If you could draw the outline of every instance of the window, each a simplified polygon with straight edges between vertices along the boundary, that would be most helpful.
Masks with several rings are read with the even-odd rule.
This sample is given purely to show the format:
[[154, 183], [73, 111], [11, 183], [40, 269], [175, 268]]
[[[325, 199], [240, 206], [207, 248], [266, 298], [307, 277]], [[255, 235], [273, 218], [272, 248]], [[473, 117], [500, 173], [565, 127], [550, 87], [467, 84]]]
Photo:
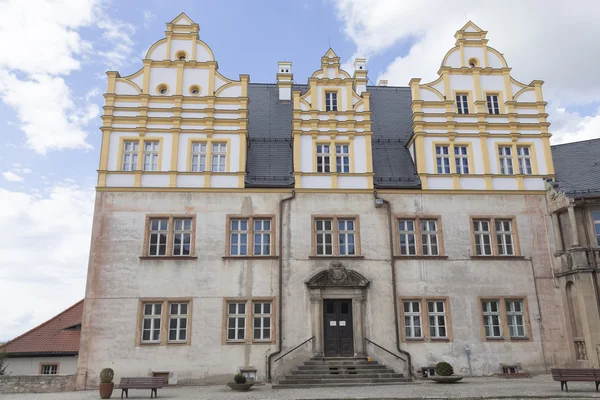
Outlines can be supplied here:
[[487, 95], [486, 98], [487, 102], [488, 112], [490, 114], [499, 114], [499, 108], [498, 95]]
[[316, 146], [317, 168], [317, 172], [324, 173], [330, 173], [330, 145], [324, 144], [317, 144]]
[[144, 143], [144, 162], [143, 171], [158, 171], [159, 146], [159, 141], [148, 141]]
[[359, 255], [359, 244], [358, 221], [357, 217], [341, 217], [313, 217], [313, 256], [355, 256]]
[[337, 92], [325, 92], [325, 110], [328, 111], [336, 111], [338, 110], [337, 105]]
[[435, 146], [436, 154], [437, 174], [451, 174], [450, 167], [450, 163], [449, 146], [444, 146], [439, 145]]
[[140, 300], [140, 308], [141, 319], [137, 342], [141, 344], [156, 344], [160, 345], [173, 344], [189, 344], [189, 335], [191, 311], [191, 300], [187, 299], [151, 299], [151, 300]]
[[185, 342], [187, 339], [188, 303], [169, 303], [170, 310], [169, 321], [169, 335], [168, 342]]
[[[529, 322], [527, 310], [527, 303], [525, 298], [503, 298], [491, 298], [481, 299], [481, 309], [483, 329], [482, 333], [485, 339], [498, 339], [521, 340], [529, 338]], [[505, 336], [508, 332], [508, 337]]]
[[594, 230], [596, 238], [597, 244], [600, 248], [600, 211], [593, 211], [592, 214], [592, 218], [594, 226]]
[[399, 256], [437, 256], [441, 255], [440, 242], [441, 229], [439, 227], [439, 219], [436, 217], [420, 217], [416, 218], [398, 218]]
[[264, 216], [244, 217], [228, 216], [228, 256], [271, 256], [272, 244], [272, 226], [273, 216]]
[[195, 216], [148, 216], [146, 224], [147, 228], [146, 244], [145, 246], [144, 257], [172, 257], [192, 256], [194, 249], [193, 233], [195, 230]]
[[225, 304], [226, 310], [226, 322], [224, 326], [225, 332], [224, 343], [271, 343], [275, 340], [273, 329], [273, 321], [274, 317], [273, 302], [273, 298], [252, 298], [250, 299], [227, 299]]
[[58, 363], [55, 363], [51, 364], [41, 364], [40, 371], [41, 374], [46, 375], [54, 375], [58, 374]]
[[457, 108], [458, 114], [467, 114], [469, 113], [468, 102], [468, 95], [466, 94], [457, 94], [456, 97]]
[[530, 150], [530, 146], [517, 146], [517, 152], [519, 168], [519, 174], [532, 175], [532, 164]]
[[468, 150], [468, 146], [459, 146], [455, 145], [454, 148], [455, 163], [456, 169], [456, 173], [461, 174], [469, 174]]
[[253, 336], [254, 340], [258, 341], [263, 340], [271, 341], [271, 324], [272, 320], [271, 307], [271, 302], [256, 302], [252, 304], [254, 308], [253, 325]]
[[421, 317], [420, 305], [420, 301], [404, 301], [404, 320], [405, 336], [407, 339], [422, 338]]
[[[516, 256], [517, 254], [515, 223], [513, 218], [475, 218], [472, 220], [474, 237], [475, 253], [478, 256]], [[495, 238], [495, 242], [492, 242], [492, 238]]]
[[336, 144], [336, 172], [341, 173], [350, 173], [350, 165], [349, 144]]
[[206, 143], [192, 143], [192, 161], [191, 172], [204, 172], [206, 169], [207, 145]]
[[133, 171], [137, 169], [138, 159], [139, 141], [125, 141], [123, 145], [123, 158], [122, 171]]
[[160, 342], [162, 308], [163, 304], [161, 303], [147, 303], [143, 305], [143, 316], [142, 333], [142, 337], [141, 341], [147, 343]]
[[402, 311], [403, 317], [401, 320], [403, 324], [402, 332], [403, 334], [403, 340], [415, 340], [448, 341], [452, 340], [450, 321], [449, 300], [447, 297], [435, 297], [431, 298], [408, 298], [402, 299]]
[[500, 146], [498, 147], [500, 166], [500, 173], [504, 175], [512, 175], [513, 173], [512, 146]]
[[428, 318], [430, 333], [431, 338], [447, 338], [446, 326], [445, 303], [443, 300], [435, 300], [433, 301], [428, 301]]
[[226, 163], [227, 147], [226, 143], [212, 143], [212, 172], [226, 172]]
[[492, 301], [484, 300], [482, 302], [483, 318], [483, 322], [485, 333], [486, 338], [501, 338], [502, 332], [500, 322], [500, 314], [499, 301]]

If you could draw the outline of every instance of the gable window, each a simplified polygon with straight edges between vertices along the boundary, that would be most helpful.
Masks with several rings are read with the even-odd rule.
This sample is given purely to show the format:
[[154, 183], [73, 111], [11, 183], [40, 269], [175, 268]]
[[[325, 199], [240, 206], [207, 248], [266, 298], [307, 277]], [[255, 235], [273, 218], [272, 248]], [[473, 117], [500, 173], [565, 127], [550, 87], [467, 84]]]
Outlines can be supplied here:
[[440, 255], [441, 251], [439, 222], [438, 218], [417, 217], [419, 218], [402, 218], [398, 219], [398, 234], [399, 256], [436, 256]]
[[212, 143], [212, 172], [226, 172], [226, 166], [227, 144], [225, 143]]
[[513, 167], [512, 146], [499, 146], [498, 149], [500, 165], [500, 173], [504, 175], [513, 175]]
[[455, 163], [456, 169], [456, 173], [461, 174], [469, 174], [468, 150], [468, 146], [461, 146], [455, 145], [454, 148]]
[[336, 172], [341, 173], [350, 173], [350, 165], [349, 144], [336, 144]]
[[141, 318], [137, 340], [141, 344], [158, 344], [162, 345], [171, 344], [189, 344], [189, 335], [191, 311], [191, 300], [187, 299], [152, 299], [150, 300], [141, 300]]
[[355, 256], [359, 255], [358, 225], [358, 221], [357, 217], [313, 217], [313, 255], [318, 256]]
[[445, 303], [443, 300], [436, 300], [427, 302], [428, 308], [428, 320], [431, 338], [446, 338], [447, 336], [446, 324]]
[[[476, 218], [472, 220], [474, 237], [475, 253], [478, 256], [513, 256], [517, 255], [517, 248], [514, 218]], [[491, 241], [493, 237], [496, 241]]]
[[458, 114], [467, 114], [469, 113], [468, 102], [468, 95], [466, 94], [457, 94], [456, 97], [457, 110]]
[[324, 144], [317, 144], [316, 147], [317, 169], [317, 172], [324, 173], [330, 173], [330, 145]]
[[490, 114], [499, 114], [499, 108], [498, 95], [487, 95], [486, 98], [487, 102], [488, 112]]
[[273, 298], [231, 298], [225, 300], [225, 321], [223, 325], [224, 332], [223, 337], [224, 344], [231, 343], [272, 343], [275, 339], [273, 323], [274, 317], [274, 302]]
[[192, 144], [192, 161], [191, 170], [194, 172], [204, 172], [206, 169], [207, 143], [197, 142]]
[[139, 141], [125, 141], [123, 144], [123, 156], [122, 171], [132, 171], [137, 170], [139, 145]]
[[486, 338], [500, 338], [502, 335], [500, 316], [500, 312], [499, 301], [491, 300], [482, 300], [483, 322], [485, 333]]
[[159, 146], [159, 141], [145, 141], [144, 144], [144, 160], [143, 171], [158, 171]]
[[330, 92], [326, 91], [325, 94], [325, 107], [326, 111], [336, 111], [338, 110], [337, 105], [337, 92]]
[[168, 342], [185, 342], [187, 339], [187, 332], [188, 310], [188, 303], [169, 303], [170, 310], [169, 321], [169, 333]]
[[227, 341], [244, 341], [246, 337], [245, 333], [246, 317], [246, 302], [228, 302], [227, 329]]
[[271, 256], [272, 246], [272, 237], [273, 233], [272, 228], [272, 216], [266, 216], [240, 217], [228, 216], [228, 249], [227, 251], [229, 256]]
[[449, 146], [437, 145], [435, 146], [436, 156], [437, 174], [451, 174], [450, 167], [450, 163]]
[[161, 324], [162, 307], [163, 303], [147, 303], [143, 305], [143, 313], [142, 334], [141, 341], [147, 343], [156, 342], [160, 342]]
[[405, 337], [409, 339], [419, 338], [423, 337], [422, 336], [421, 313], [420, 308], [420, 301], [404, 301], [404, 319]]
[[43, 363], [40, 368], [40, 373], [43, 375], [54, 375], [58, 374], [58, 363], [45, 364]]
[[151, 216], [147, 218], [147, 232], [144, 256], [153, 257], [163, 257], [168, 256], [179, 257], [192, 256], [194, 247], [193, 235], [195, 228], [195, 216]]
[[597, 243], [596, 243], [599, 248], [600, 246], [600, 211], [593, 211], [592, 214], [592, 219], [594, 227], [594, 231], [596, 238]]
[[519, 174], [531, 175], [533, 173], [532, 171], [531, 150], [529, 146], [517, 146], [517, 153], [519, 168]]

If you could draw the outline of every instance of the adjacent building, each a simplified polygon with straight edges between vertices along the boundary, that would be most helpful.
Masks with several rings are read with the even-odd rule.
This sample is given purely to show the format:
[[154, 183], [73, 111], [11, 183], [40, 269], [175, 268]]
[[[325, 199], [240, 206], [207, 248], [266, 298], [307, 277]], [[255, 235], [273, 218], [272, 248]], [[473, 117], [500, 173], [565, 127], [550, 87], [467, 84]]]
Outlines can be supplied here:
[[[330, 48], [315, 64], [316, 71], [301, 85], [293, 75], [292, 62], [280, 62], [271, 83], [252, 83], [248, 74], [229, 79], [220, 74], [214, 53], [199, 37], [199, 26], [183, 13], [168, 24], [165, 37], [151, 46], [139, 71], [127, 77], [110, 71], [103, 118], [101, 152], [78, 373], [78, 387], [95, 386], [101, 369], [110, 365], [117, 377], [160, 375], [177, 384], [224, 382], [239, 369], [255, 373], [258, 380], [277, 379], [310, 357], [375, 357], [406, 375], [425, 373], [438, 361], [450, 361], [458, 373], [480, 375], [545, 370], [552, 366], [577, 363], [565, 322], [567, 305], [554, 273], [554, 239], [544, 183], [555, 178], [541, 80], [525, 84], [516, 80], [503, 54], [488, 45], [485, 32], [470, 21], [456, 33], [456, 45], [442, 59], [438, 80], [425, 84], [414, 78], [407, 87], [368, 86], [366, 59], [355, 59], [353, 72], [341, 70], [340, 57]], [[276, 362], [277, 358], [309, 339], [307, 343]], [[400, 362], [372, 342], [404, 358]]]

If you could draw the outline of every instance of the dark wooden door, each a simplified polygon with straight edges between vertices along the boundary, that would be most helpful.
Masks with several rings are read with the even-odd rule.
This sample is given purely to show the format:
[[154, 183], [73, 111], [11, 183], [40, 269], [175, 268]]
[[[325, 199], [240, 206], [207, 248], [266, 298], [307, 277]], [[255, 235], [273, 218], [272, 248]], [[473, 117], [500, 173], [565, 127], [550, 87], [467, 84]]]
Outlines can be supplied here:
[[339, 300], [324, 300], [324, 329], [325, 357], [354, 357], [353, 344], [352, 301], [353, 300]]

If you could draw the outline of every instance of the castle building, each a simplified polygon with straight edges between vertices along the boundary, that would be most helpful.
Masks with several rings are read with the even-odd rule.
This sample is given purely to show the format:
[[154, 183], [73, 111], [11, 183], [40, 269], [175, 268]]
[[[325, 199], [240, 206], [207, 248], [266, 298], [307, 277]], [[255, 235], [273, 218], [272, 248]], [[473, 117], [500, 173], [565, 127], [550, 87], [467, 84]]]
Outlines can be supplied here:
[[516, 81], [503, 55], [487, 44], [486, 33], [470, 21], [456, 33], [456, 45], [444, 56], [435, 82], [423, 83], [413, 78], [407, 87], [368, 86], [366, 59], [356, 59], [351, 73], [341, 69], [339, 56], [329, 48], [306, 83], [296, 84], [291, 61], [280, 62], [272, 83], [252, 83], [248, 74], [232, 79], [220, 75], [213, 51], [199, 38], [199, 26], [183, 13], [167, 24], [166, 37], [151, 46], [139, 71], [127, 77], [109, 71], [102, 129], [102, 143], [78, 369], [78, 387], [96, 386], [100, 369], [110, 366], [117, 377], [161, 375], [178, 384], [225, 382], [239, 369], [261, 380], [280, 379], [305, 360], [333, 357], [373, 357], [407, 376], [425, 374], [440, 360], [452, 363], [457, 373], [480, 375], [519, 371], [540, 372], [557, 365], [577, 365], [578, 356], [564, 322], [567, 306], [553, 269], [555, 247], [552, 220], [547, 207], [545, 182], [555, 177], [541, 80], [525, 84]]

